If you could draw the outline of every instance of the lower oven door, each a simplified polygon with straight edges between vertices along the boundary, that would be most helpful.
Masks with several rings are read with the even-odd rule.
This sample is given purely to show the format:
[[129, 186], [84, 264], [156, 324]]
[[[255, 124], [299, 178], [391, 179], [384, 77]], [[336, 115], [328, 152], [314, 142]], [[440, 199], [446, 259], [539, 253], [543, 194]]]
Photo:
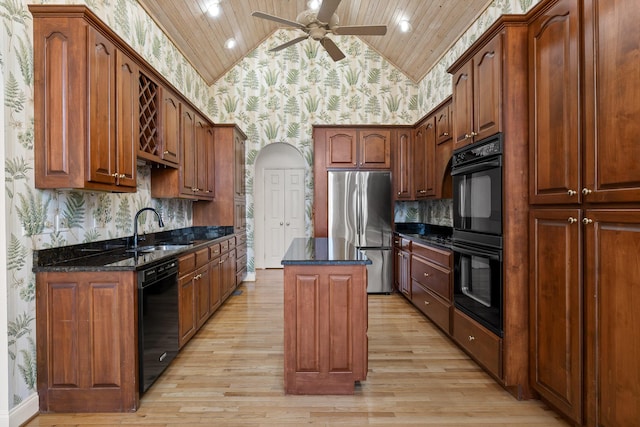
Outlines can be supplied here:
[[457, 242], [453, 244], [454, 258], [454, 305], [459, 309], [502, 338], [503, 326], [503, 315], [502, 250], [493, 248], [468, 245]]

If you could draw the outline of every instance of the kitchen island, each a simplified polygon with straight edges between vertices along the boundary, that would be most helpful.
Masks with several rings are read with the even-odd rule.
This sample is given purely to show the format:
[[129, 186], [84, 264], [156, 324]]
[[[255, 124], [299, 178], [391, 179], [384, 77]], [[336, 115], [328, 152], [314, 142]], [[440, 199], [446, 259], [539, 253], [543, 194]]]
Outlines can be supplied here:
[[367, 265], [372, 263], [360, 251], [343, 239], [319, 238], [295, 238], [281, 261], [284, 267], [284, 384], [286, 394], [354, 394], [355, 382], [366, 379], [368, 366], [367, 317]]

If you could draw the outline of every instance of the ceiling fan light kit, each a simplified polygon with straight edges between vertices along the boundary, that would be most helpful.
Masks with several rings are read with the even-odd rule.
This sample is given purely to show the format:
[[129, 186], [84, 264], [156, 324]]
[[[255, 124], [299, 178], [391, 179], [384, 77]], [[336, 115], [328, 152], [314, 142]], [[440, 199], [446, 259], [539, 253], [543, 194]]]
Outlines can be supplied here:
[[298, 15], [295, 22], [286, 19], [260, 12], [253, 12], [252, 16], [286, 25], [292, 29], [298, 29], [304, 31], [307, 35], [296, 38], [285, 43], [270, 50], [272, 52], [277, 52], [309, 38], [318, 41], [323, 47], [334, 61], [338, 61], [345, 58], [344, 54], [331, 38], [327, 37], [328, 34], [365, 36], [370, 35], [385, 35], [387, 31], [386, 25], [372, 25], [340, 26], [338, 17], [335, 12], [340, 4], [341, 0], [324, 0], [317, 12], [312, 7], [312, 1], [307, 2], [310, 9], [302, 12]]

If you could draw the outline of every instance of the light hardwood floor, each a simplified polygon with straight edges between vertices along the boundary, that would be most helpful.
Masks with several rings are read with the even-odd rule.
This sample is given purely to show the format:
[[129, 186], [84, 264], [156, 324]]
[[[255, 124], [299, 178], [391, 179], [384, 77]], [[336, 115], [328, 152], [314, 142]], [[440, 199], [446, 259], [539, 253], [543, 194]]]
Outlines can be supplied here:
[[286, 396], [283, 390], [283, 270], [258, 270], [256, 282], [245, 282], [239, 288], [243, 293], [231, 297], [182, 351], [165, 373], [141, 399], [141, 408], [134, 414], [54, 414], [38, 415], [26, 426], [226, 426], [359, 426], [370, 425], [393, 426], [567, 426], [556, 414], [538, 400], [518, 401], [499, 386], [421, 314], [400, 295], [370, 295], [369, 300], [369, 370], [367, 380], [358, 385], [354, 396]]

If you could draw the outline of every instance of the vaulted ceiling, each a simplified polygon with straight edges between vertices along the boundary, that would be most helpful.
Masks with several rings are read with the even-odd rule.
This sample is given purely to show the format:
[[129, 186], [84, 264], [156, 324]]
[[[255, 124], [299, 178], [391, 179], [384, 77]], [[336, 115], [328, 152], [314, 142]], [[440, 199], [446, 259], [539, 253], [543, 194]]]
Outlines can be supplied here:
[[[217, 17], [211, 17], [207, 12], [213, 0], [175, 0], [169, 1], [137, 0], [209, 85], [213, 84], [246, 55], [268, 38], [275, 31], [288, 26], [273, 21], [252, 17], [252, 12], [259, 11], [295, 22], [298, 14], [308, 9], [307, 0], [220, 0], [221, 14]], [[370, 46], [414, 81], [419, 82], [443, 55], [486, 8], [493, 0], [342, 0], [336, 11], [340, 25], [388, 25], [387, 35], [381, 36], [359, 36]], [[408, 33], [401, 32], [398, 25], [402, 19], [408, 20], [414, 29]], [[224, 48], [225, 41], [233, 36], [239, 44], [233, 49]], [[305, 35], [300, 29], [290, 29], [291, 39]], [[342, 36], [331, 34], [330, 38], [337, 40]]]

